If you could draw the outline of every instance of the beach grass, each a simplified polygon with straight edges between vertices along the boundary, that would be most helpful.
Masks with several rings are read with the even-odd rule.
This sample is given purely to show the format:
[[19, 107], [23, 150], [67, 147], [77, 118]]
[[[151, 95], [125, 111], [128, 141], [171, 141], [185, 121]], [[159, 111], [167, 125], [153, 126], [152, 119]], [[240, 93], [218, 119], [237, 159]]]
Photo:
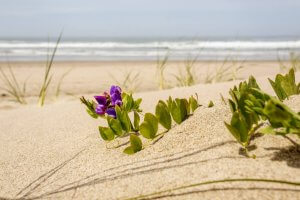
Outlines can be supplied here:
[[39, 93], [39, 99], [38, 104], [43, 107], [45, 100], [48, 90], [49, 86], [52, 80], [53, 74], [50, 73], [53, 65], [53, 63], [57, 49], [62, 37], [62, 31], [58, 38], [55, 46], [51, 55], [50, 60], [48, 56], [47, 59], [44, 76], [43, 82]]
[[56, 92], [55, 95], [57, 99], [60, 94], [61, 90], [61, 86], [63, 82], [63, 81], [68, 74], [74, 69], [72, 68], [71, 68], [64, 73], [62, 75], [59, 80], [58, 84], [57, 85]]
[[290, 69], [291, 68], [293, 68], [296, 73], [299, 69], [300, 71], [300, 54], [296, 54], [295, 52], [290, 52], [288, 62], [288, 64], [285, 64], [278, 55], [277, 58], [277, 60], [279, 64], [280, 70], [282, 71], [286, 71]]
[[19, 82], [17, 80], [14, 72], [11, 67], [9, 63], [8, 64], [7, 70], [4, 70], [1, 66], [0, 69], [0, 78], [4, 84], [4, 86], [0, 88], [7, 92], [10, 95], [18, 102], [22, 104], [26, 104], [25, 98], [26, 88], [26, 80], [23, 84], [23, 86], [21, 86]]
[[140, 83], [140, 79], [139, 81], [140, 74], [139, 72], [129, 71], [124, 71], [122, 74], [121, 79], [120, 77], [116, 78], [114, 75], [110, 74], [111, 77], [117, 85], [121, 87], [127, 92], [132, 93], [138, 90], [138, 88]]
[[164, 74], [167, 65], [166, 65], [168, 61], [169, 57], [169, 53], [166, 53], [164, 57], [162, 58], [164, 59], [160, 59], [159, 55], [158, 57], [157, 55], [156, 68], [156, 72], [158, 76], [158, 87], [161, 91], [162, 90], [167, 88], [165, 76], [165, 72]]
[[197, 82], [196, 74], [194, 70], [194, 64], [197, 62], [198, 56], [196, 56], [193, 58], [189, 56], [184, 62], [184, 71], [180, 70], [179, 71], [178, 75], [174, 75], [174, 76], [176, 80], [176, 85], [180, 87], [183, 87], [195, 85]]
[[245, 61], [242, 61], [240, 62], [232, 58], [228, 57], [225, 59], [224, 59], [221, 65], [215, 68], [214, 72], [211, 72], [211, 71], [207, 69], [207, 72], [204, 78], [204, 83], [214, 83], [226, 81], [237, 80], [238, 78], [238, 72], [245, 66], [243, 66]]

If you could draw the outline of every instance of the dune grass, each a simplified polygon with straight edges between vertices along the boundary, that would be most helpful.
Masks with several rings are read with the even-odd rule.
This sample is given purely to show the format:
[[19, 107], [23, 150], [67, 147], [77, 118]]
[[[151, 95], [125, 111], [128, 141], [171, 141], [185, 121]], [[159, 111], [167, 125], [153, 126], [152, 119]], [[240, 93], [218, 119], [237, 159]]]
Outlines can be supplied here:
[[196, 74], [194, 70], [194, 65], [197, 61], [198, 60], [198, 56], [196, 56], [193, 58], [189, 56], [184, 62], [184, 71], [180, 70], [178, 75], [174, 75], [174, 76], [176, 80], [176, 85], [180, 87], [190, 86], [195, 85], [197, 81]]
[[243, 65], [245, 61], [242, 61], [240, 62], [236, 60], [229, 57], [227, 57], [222, 63], [222, 64], [214, 69], [214, 72], [212, 72], [209, 70], [208, 69], [204, 79], [204, 83], [214, 83], [218, 82], [229, 81], [238, 79], [238, 72], [244, 67]]
[[74, 68], [71, 68], [64, 73], [62, 75], [59, 80], [58, 84], [57, 85], [56, 92], [55, 95], [57, 99], [58, 97], [59, 96], [61, 91], [61, 87], [62, 83], [65, 78], [73, 69]]
[[[4, 70], [1, 66], [0, 69], [0, 78], [4, 84], [4, 86], [0, 88], [5, 91], [10, 95], [18, 102], [22, 104], [26, 104], [25, 98], [26, 88], [26, 80], [23, 84], [23, 86], [20, 85], [15, 76], [14, 72], [11, 67], [9, 63], [8, 64], [7, 70]], [[8, 72], [5, 72], [6, 71]]]
[[289, 58], [287, 62], [289, 63], [287, 64], [285, 64], [278, 55], [277, 58], [279, 65], [281, 71], [286, 71], [290, 69], [290, 68], [294, 69], [294, 70], [296, 73], [299, 69], [300, 71], [300, 54], [297, 54], [293, 52], [290, 52]]
[[157, 57], [156, 68], [156, 73], [158, 76], [158, 87], [161, 91], [162, 90], [167, 88], [166, 82], [165, 75], [164, 73], [167, 65], [166, 65], [168, 61], [169, 57], [169, 53], [166, 53], [162, 60], [161, 60], [158, 55]]
[[[49, 57], [47, 59], [44, 76], [43, 82], [39, 93], [39, 99], [38, 104], [43, 107], [45, 100], [48, 90], [50, 84], [53, 76], [53, 74], [51, 74], [51, 70], [53, 65], [53, 63], [57, 49], [62, 37], [62, 31], [58, 38], [55, 46], [51, 55], [50, 60]], [[49, 53], [48, 56], [50, 55]]]
[[131, 93], [136, 92], [140, 84], [140, 79], [139, 81], [140, 74], [139, 72], [129, 71], [124, 71], [121, 79], [119, 78], [115, 78], [111, 73], [110, 75], [116, 84], [124, 89], [124, 91], [129, 92], [127, 93]]
[[154, 192], [152, 193], [144, 194], [134, 197], [129, 198], [125, 198], [123, 199], [130, 200], [139, 200], [144, 199], [142, 200], [149, 199], [159, 199], [165, 197], [172, 197], [172, 194], [177, 191], [180, 190], [191, 188], [193, 188], [205, 185], [215, 185], [221, 183], [245, 182], [253, 182], [270, 183], [275, 184], [290, 185], [295, 187], [299, 187], [300, 186], [300, 182], [296, 182], [283, 180], [270, 179], [258, 178], [234, 178], [232, 179], [226, 179], [212, 180], [194, 183], [192, 184], [184, 185], [172, 188]]

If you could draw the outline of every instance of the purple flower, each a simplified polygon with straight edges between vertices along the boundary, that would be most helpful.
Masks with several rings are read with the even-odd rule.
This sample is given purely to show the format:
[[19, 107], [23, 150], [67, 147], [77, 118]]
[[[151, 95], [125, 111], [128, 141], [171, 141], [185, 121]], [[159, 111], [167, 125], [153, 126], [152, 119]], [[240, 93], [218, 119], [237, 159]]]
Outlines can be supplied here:
[[94, 96], [94, 97], [98, 103], [98, 104], [106, 106], [107, 102], [107, 100], [106, 96]]
[[104, 115], [106, 111], [108, 101], [107, 103], [107, 96], [94, 96], [94, 97], [96, 100], [98, 104], [96, 107], [95, 112], [99, 115]]
[[112, 94], [111, 97], [111, 102], [113, 106], [118, 105], [120, 105], [118, 106], [122, 105], [122, 101], [121, 94], [115, 93], [116, 94]]
[[122, 101], [121, 92], [122, 92], [120, 87], [116, 86], [111, 86], [110, 93], [111, 98], [111, 102], [112, 106], [119, 105], [117, 106], [121, 106], [122, 105]]
[[110, 95], [117, 94], [121, 94], [122, 91], [120, 87], [118, 86], [116, 86], [112, 85], [110, 89]]
[[116, 118], [116, 112], [114, 108], [112, 106], [110, 109], [109, 107], [106, 111], [107, 115], [112, 116], [110, 117]]
[[106, 106], [101, 104], [98, 104], [95, 110], [95, 112], [99, 115], [104, 115], [106, 110]]
[[98, 104], [97, 105], [95, 109], [95, 112], [99, 115], [104, 115], [105, 113], [110, 116], [114, 118], [116, 118], [116, 112], [114, 107], [117, 105], [120, 106], [122, 105], [121, 88], [117, 86], [111, 86], [110, 90], [110, 94], [109, 94], [106, 92], [104, 92], [104, 94], [100, 96], [94, 96], [94, 97]]

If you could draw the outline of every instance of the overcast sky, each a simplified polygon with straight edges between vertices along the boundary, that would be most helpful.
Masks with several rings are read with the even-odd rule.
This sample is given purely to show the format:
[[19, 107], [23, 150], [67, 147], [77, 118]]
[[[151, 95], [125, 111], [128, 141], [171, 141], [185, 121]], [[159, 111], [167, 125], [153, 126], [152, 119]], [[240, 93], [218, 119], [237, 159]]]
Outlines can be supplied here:
[[300, 0], [183, 0], [68, 0], [0, 0], [0, 37], [40, 37], [57, 36], [64, 27], [64, 37], [133, 37], [137, 36], [142, 37], [180, 37], [187, 36], [191, 37], [204, 36], [228, 36], [232, 37], [255, 36], [300, 36]]

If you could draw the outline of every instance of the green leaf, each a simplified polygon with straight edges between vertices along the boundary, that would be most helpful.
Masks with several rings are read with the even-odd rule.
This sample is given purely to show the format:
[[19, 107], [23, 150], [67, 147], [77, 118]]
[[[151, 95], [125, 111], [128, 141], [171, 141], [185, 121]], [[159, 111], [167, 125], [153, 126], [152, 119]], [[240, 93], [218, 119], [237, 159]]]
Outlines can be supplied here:
[[135, 153], [132, 147], [130, 146], [128, 147], [126, 147], [123, 152], [126, 154], [131, 155]]
[[177, 100], [176, 98], [174, 102], [173, 99], [170, 105], [171, 105], [171, 115], [173, 119], [177, 124], [181, 124], [185, 118], [182, 116], [187, 116], [186, 108], [184, 103], [179, 99], [177, 97]]
[[81, 103], [82, 103], [86, 106], [86, 110], [89, 115], [94, 118], [96, 119], [100, 116], [95, 112], [95, 103], [96, 102], [87, 100], [82, 96], [80, 99]]
[[131, 155], [137, 152], [142, 150], [142, 142], [140, 138], [134, 134], [131, 134], [130, 137], [130, 146], [126, 148], [125, 148], [123, 152], [129, 155]]
[[142, 101], [141, 97], [140, 99], [139, 97], [138, 99], [134, 101], [134, 105], [133, 109], [138, 110], [140, 105]]
[[225, 124], [228, 129], [236, 139], [237, 141], [243, 145], [245, 145], [249, 139], [248, 131], [246, 122], [245, 121], [243, 118], [243, 116], [237, 112], [235, 112], [232, 117], [230, 125], [229, 126], [226, 122]]
[[197, 100], [192, 96], [189, 98], [189, 103], [191, 111], [194, 112], [199, 106], [199, 104]]
[[94, 111], [91, 111], [91, 110], [87, 108], [86, 110], [89, 115], [94, 118], [96, 119], [100, 116]]
[[180, 109], [181, 121], [181, 122], [183, 121], [187, 118], [188, 114], [188, 101], [185, 99], [180, 99], [176, 98], [175, 100]]
[[144, 118], [144, 122], [140, 125], [140, 132], [142, 136], [148, 139], [153, 139], [155, 136], [158, 130], [158, 121], [156, 117], [152, 114], [150, 113], [146, 113]]
[[100, 136], [101, 136], [103, 140], [108, 141], [110, 141], [114, 139], [114, 133], [111, 129], [107, 127], [103, 127], [99, 126], [99, 128]]
[[165, 128], [168, 130], [171, 129], [171, 122], [172, 124], [171, 116], [168, 110], [168, 108], [165, 102], [164, 102], [160, 100], [157, 105], [156, 107], [155, 114], [157, 118], [159, 123]]
[[237, 107], [235, 103], [230, 99], [228, 99], [228, 100], [232, 114], [233, 113], [237, 110]]
[[170, 95], [167, 101], [167, 104], [169, 112], [171, 112], [172, 108], [172, 104], [173, 100], [171, 96]]
[[128, 112], [124, 110], [121, 110], [119, 106], [117, 106], [115, 107], [117, 118], [120, 122], [123, 130], [128, 133], [129, 132], [131, 131], [131, 123], [130, 119], [128, 115]]
[[123, 93], [122, 96], [122, 102], [123, 102], [122, 106], [123, 110], [128, 111], [132, 110], [134, 106], [134, 101], [131, 93], [129, 96], [129, 94]]
[[257, 83], [255, 78], [252, 76], [250, 76], [248, 82], [248, 88], [255, 88], [260, 89]]
[[148, 139], [151, 139], [155, 137], [155, 134], [153, 129], [149, 122], [145, 121], [141, 123], [140, 128], [140, 132], [142, 136]]
[[107, 121], [109, 126], [113, 131], [116, 135], [121, 136], [123, 135], [122, 126], [119, 120], [117, 119], [115, 119], [109, 116], [107, 116]]
[[135, 111], [134, 112], [134, 127], [137, 132], [139, 129], [140, 118], [139, 114]]
[[214, 105], [213, 101], [210, 100], [209, 105], [208, 103], [208, 108], [215, 106]]
[[262, 128], [258, 130], [259, 133], [266, 134], [271, 134], [275, 135], [276, 133], [276, 132], [272, 126], [269, 126]]
[[228, 124], [225, 122], [224, 121], [225, 125], [230, 132], [239, 143], [241, 143], [240, 139], [240, 135], [238, 131], [233, 127], [229, 124]]
[[[270, 79], [268, 79], [273, 89], [277, 96], [281, 101], [285, 99], [287, 97], [285, 93], [278, 82], [276, 83]], [[280, 80], [278, 78], [277, 78], [277, 80]]]
[[270, 79], [269, 80], [273, 89], [278, 97], [281, 101], [287, 98], [292, 95], [297, 94], [300, 92], [297, 85], [296, 86], [294, 69], [292, 67], [287, 75], [282, 75], [280, 74], [276, 75], [275, 82]]
[[134, 152], [138, 152], [138, 151], [142, 150], [142, 142], [140, 138], [134, 134], [131, 134], [130, 137], [130, 142], [132, 149], [133, 147]]
[[189, 114], [190, 116], [190, 107], [189, 103], [187, 99], [181, 99], [182, 103], [183, 104], [185, 108], [183, 108], [183, 111], [187, 113], [185, 114], [184, 115], [184, 119], [186, 119]]

